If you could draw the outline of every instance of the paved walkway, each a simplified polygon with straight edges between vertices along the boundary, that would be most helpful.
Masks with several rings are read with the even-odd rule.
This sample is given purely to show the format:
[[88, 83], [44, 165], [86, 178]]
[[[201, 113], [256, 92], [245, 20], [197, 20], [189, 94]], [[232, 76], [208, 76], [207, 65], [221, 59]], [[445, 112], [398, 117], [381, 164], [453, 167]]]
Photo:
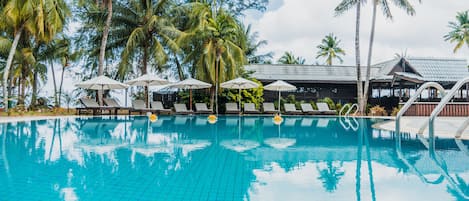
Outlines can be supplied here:
[[0, 118], [0, 123], [13, 122], [28, 121], [35, 120], [52, 119], [60, 118], [64, 118], [73, 117], [71, 116], [19, 116], [9, 117], [3, 116], [1, 117]]
[[[454, 138], [455, 133], [467, 118], [468, 117], [438, 117], [435, 121], [435, 136], [442, 138]], [[425, 122], [428, 122], [428, 117], [401, 117], [401, 132], [414, 133], [416, 134], [420, 128], [424, 125]], [[386, 130], [395, 131], [395, 123], [394, 119], [389, 121], [386, 121], [382, 123], [375, 124], [373, 127]], [[469, 129], [466, 129], [463, 133], [461, 139], [469, 140]], [[428, 137], [428, 125], [424, 132], [424, 136]]]

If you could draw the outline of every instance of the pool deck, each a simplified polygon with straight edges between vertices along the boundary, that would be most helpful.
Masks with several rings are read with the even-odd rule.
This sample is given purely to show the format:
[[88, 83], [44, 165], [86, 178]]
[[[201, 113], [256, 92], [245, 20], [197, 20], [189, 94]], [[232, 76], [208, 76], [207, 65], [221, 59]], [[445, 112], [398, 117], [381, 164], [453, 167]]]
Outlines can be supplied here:
[[51, 119], [64, 118], [75, 117], [72, 115], [68, 115], [66, 116], [13, 116], [9, 117], [5, 116], [0, 117], [0, 123], [14, 122], [31, 121], [38, 120]]
[[[468, 117], [437, 117], [435, 121], [435, 136], [442, 138], [454, 138], [455, 133], [467, 118]], [[416, 134], [420, 128], [424, 123], [428, 121], [428, 117], [408, 117], [406, 116], [401, 118], [401, 132], [412, 133]], [[395, 120], [391, 120], [373, 125], [374, 129], [375, 128], [386, 130], [395, 131]], [[466, 129], [463, 133], [460, 139], [469, 140], [469, 129]], [[426, 137], [428, 137], [428, 125], [423, 134]]]

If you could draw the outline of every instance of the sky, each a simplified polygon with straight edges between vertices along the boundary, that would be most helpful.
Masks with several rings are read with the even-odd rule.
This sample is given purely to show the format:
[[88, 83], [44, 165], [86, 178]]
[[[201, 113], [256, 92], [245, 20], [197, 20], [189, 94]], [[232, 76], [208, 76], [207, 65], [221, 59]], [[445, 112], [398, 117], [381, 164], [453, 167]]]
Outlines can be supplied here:
[[[327, 34], [334, 33], [341, 41], [341, 46], [346, 52], [343, 65], [355, 65], [354, 45], [355, 33], [355, 10], [351, 10], [338, 17], [334, 17], [334, 7], [339, 4], [341, 0], [270, 0], [268, 7], [265, 12], [247, 11], [242, 20], [246, 25], [251, 24], [253, 32], [258, 32], [259, 40], [265, 40], [269, 43], [259, 49], [259, 53], [274, 52], [274, 62], [286, 51], [290, 51], [295, 55], [305, 58], [307, 64], [324, 63], [322, 59], [315, 59], [317, 51], [316, 47]], [[444, 41], [443, 36], [449, 32], [448, 21], [455, 21], [456, 13], [469, 8], [469, 0], [425, 0], [420, 4], [415, 0], [408, 0], [415, 4], [416, 16], [409, 16], [395, 6], [391, 5], [392, 12], [394, 16], [393, 21], [385, 19], [380, 11], [377, 16], [376, 30], [372, 63], [376, 63], [391, 59], [397, 54], [404, 54], [408, 56], [458, 58], [469, 59], [469, 48], [465, 45], [457, 53], [453, 53], [454, 44]], [[361, 56], [362, 64], [366, 64], [368, 49], [369, 34], [371, 25], [371, 16], [372, 6], [368, 3], [362, 8], [361, 35]], [[72, 75], [65, 75], [64, 91], [72, 91], [77, 80], [73, 80]], [[51, 78], [40, 93], [52, 95], [54, 90]], [[124, 91], [114, 90], [113, 94], [123, 101]], [[49, 78], [52, 76], [49, 71]]]
[[[355, 8], [339, 16], [334, 18], [334, 9], [342, 0], [270, 0], [267, 11], [263, 13], [252, 11], [248, 12], [243, 19], [244, 24], [251, 24], [252, 30], [258, 32], [259, 39], [266, 40], [269, 44], [261, 48], [259, 52], [274, 52], [274, 62], [286, 51], [291, 51], [294, 55], [303, 57], [309, 65], [318, 62], [323, 65], [324, 59], [316, 60], [317, 46], [327, 34], [334, 33], [341, 41], [341, 46], [346, 52], [343, 65], [355, 65], [355, 59], [354, 42], [355, 38]], [[456, 13], [469, 8], [469, 0], [423, 0], [420, 5], [417, 0], [408, 0], [415, 6], [416, 16], [409, 16], [402, 10], [391, 4], [391, 11], [394, 17], [392, 21], [384, 18], [380, 9], [377, 16], [376, 30], [372, 63], [376, 63], [393, 58], [396, 53], [409, 56], [430, 57], [461, 58], [469, 59], [469, 49], [466, 45], [455, 54], [453, 50], [454, 44], [444, 41], [443, 36], [449, 32], [448, 21], [455, 21]], [[362, 9], [360, 32], [361, 60], [365, 64], [368, 52], [369, 36], [371, 25], [372, 4], [368, 3]]]

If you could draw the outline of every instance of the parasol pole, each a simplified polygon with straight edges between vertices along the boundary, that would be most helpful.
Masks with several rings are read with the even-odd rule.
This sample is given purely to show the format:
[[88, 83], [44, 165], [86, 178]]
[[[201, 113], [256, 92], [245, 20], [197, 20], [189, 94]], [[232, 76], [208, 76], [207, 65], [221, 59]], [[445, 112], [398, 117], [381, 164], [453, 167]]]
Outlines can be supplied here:
[[281, 101], [280, 103], [281, 99], [281, 92], [279, 88], [278, 91], [279, 95], [278, 93], [279, 97], [278, 102], [278, 112], [280, 115], [280, 111], [281, 109], [280, 110], [281, 106]]
[[189, 106], [190, 111], [192, 111], [192, 86], [190, 89], [190, 106], [189, 104], [190, 108]]
[[239, 89], [239, 105], [238, 110], [239, 108], [239, 114], [241, 114], [241, 86]]

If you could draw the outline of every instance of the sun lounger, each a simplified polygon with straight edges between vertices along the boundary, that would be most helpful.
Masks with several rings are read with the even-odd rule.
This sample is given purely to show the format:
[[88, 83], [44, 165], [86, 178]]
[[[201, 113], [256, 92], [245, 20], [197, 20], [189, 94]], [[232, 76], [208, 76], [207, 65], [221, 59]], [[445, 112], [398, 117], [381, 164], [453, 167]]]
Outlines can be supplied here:
[[302, 114], [302, 111], [296, 109], [295, 105], [290, 103], [285, 103], [284, 105], [285, 113], [288, 114], [293, 114], [295, 115]]
[[107, 106], [116, 108], [116, 110], [130, 110], [131, 108], [129, 107], [121, 106], [116, 99], [112, 98], [107, 98], [103, 99], [103, 101]]
[[175, 113], [178, 114], [191, 114], [194, 112], [192, 111], [187, 109], [186, 105], [184, 104], [174, 104]]
[[278, 110], [276, 110], [274, 104], [270, 102], [266, 102], [268, 103], [263, 103], [263, 113], [274, 114], [278, 113]]
[[225, 106], [226, 106], [226, 110], [225, 113], [230, 114], [238, 114], [240, 111], [238, 107], [237, 103], [226, 103]]
[[317, 110], [313, 109], [312, 105], [308, 103], [303, 103], [299, 106], [301, 106], [301, 109], [304, 114], [318, 114], [321, 113]]
[[336, 114], [336, 110], [331, 110], [327, 104], [328, 103], [317, 103], [318, 110], [320, 113], [321, 114], [325, 114], [334, 115]]
[[161, 101], [152, 101], [151, 104], [152, 109], [154, 109], [160, 114], [162, 113], [169, 114], [171, 113], [171, 109], [165, 109]]
[[114, 111], [116, 115], [117, 110], [115, 107], [105, 106], [100, 106], [95, 100], [87, 98], [80, 98], [79, 100], [84, 107], [85, 108], [76, 108], [78, 115], [80, 115], [84, 112], [82, 111], [87, 111], [91, 110], [93, 115], [96, 115], [98, 111], [102, 112], [103, 111], [109, 111], [109, 114], [112, 114], [112, 111]]
[[195, 103], [195, 105], [196, 113], [203, 114], [209, 114], [213, 112], [212, 110], [208, 109], [207, 104], [205, 103]]
[[156, 109], [148, 108], [146, 106], [145, 101], [141, 100], [133, 100], [132, 103], [132, 107], [128, 114], [131, 114], [133, 112], [137, 112], [141, 114], [144, 113], [149, 112], [153, 113], [157, 113], [157, 111]]
[[255, 108], [255, 104], [253, 103], [245, 103], [244, 106], [244, 113], [247, 114], [259, 114], [260, 112], [259, 110]]

